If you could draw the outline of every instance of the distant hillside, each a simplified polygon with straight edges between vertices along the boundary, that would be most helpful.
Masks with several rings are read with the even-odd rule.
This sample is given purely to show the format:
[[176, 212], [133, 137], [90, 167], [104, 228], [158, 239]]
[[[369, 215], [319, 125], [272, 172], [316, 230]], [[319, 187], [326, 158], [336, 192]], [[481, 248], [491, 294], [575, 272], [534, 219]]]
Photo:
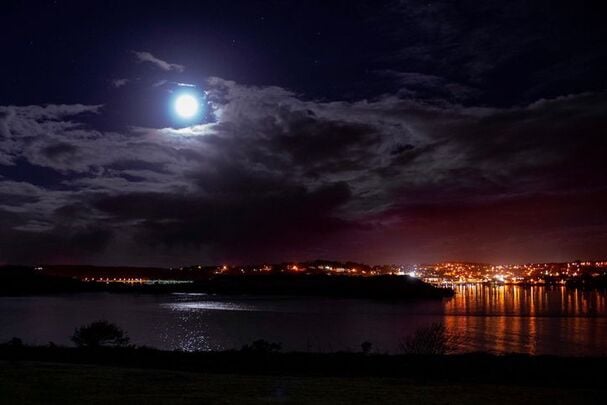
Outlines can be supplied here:
[[[453, 295], [453, 290], [434, 287], [419, 280], [406, 276], [372, 276], [366, 277], [298, 272], [262, 272], [245, 274], [231, 273], [222, 274], [204, 270], [179, 270], [136, 268], [111, 268], [87, 266], [52, 266], [39, 269], [28, 267], [6, 266], [0, 268], [0, 295], [17, 295], [98, 291], [154, 293], [187, 292], [200, 292], [214, 294], [285, 295], [363, 298], [385, 300], [404, 300], [422, 298], [440, 298]], [[149, 279], [193, 279], [190, 284], [142, 284], [128, 285], [124, 283], [105, 283], [80, 281], [88, 277], [141, 277]]]
[[298, 273], [285, 273], [283, 274], [266, 274], [247, 276], [220, 275], [198, 284], [203, 291], [222, 294], [280, 295], [294, 295], [357, 298], [364, 298], [384, 300], [402, 300], [422, 298], [441, 298], [453, 295], [453, 290], [435, 287], [420, 280], [405, 276], [383, 276], [359, 277], [340, 275], [309, 275]]
[[67, 277], [60, 277], [45, 274], [31, 267], [17, 266], [2, 266], [0, 269], [0, 295], [13, 295], [36, 294], [54, 293], [63, 292], [73, 292], [82, 291], [85, 286], [78, 280]]

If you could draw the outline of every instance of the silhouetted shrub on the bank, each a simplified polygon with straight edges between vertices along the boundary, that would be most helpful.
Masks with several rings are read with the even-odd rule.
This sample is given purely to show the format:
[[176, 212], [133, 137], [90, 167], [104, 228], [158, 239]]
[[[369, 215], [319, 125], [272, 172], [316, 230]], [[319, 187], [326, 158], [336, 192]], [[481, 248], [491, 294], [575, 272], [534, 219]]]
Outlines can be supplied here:
[[260, 339], [253, 342], [249, 345], [244, 345], [241, 349], [242, 352], [269, 353], [281, 351], [282, 347], [283, 346], [279, 343], [270, 342]]
[[399, 345], [402, 352], [406, 354], [427, 355], [443, 355], [453, 350], [452, 343], [452, 339], [448, 336], [446, 328], [443, 323], [434, 323], [427, 327], [420, 328], [415, 331], [413, 335], [406, 337]]
[[365, 342], [361, 343], [361, 349], [362, 353], [367, 354], [369, 354], [371, 351], [372, 347], [372, 343], [368, 341], [363, 341]]
[[90, 347], [113, 346], [126, 346], [129, 342], [129, 338], [127, 335], [121, 328], [114, 324], [102, 320], [91, 323], [91, 324], [82, 326], [76, 329], [71, 339], [78, 347]]
[[17, 337], [14, 337], [5, 343], [10, 347], [22, 347], [23, 345], [23, 340]]

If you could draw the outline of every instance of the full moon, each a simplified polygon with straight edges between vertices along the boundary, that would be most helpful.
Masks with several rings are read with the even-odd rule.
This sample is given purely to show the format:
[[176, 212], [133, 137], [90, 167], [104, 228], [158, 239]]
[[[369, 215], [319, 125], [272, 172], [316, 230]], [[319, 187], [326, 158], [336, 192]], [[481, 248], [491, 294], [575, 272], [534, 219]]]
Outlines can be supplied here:
[[198, 112], [199, 106], [198, 100], [194, 96], [185, 94], [187, 95], [182, 95], [177, 98], [175, 102], [175, 109], [178, 115], [183, 118], [192, 118]]

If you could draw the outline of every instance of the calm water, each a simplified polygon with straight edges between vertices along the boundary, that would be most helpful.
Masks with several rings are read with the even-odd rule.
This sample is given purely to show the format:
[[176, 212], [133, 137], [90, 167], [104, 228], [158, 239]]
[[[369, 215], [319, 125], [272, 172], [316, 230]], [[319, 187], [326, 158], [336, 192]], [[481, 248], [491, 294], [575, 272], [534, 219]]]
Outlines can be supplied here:
[[417, 328], [441, 321], [457, 339], [461, 351], [522, 352], [537, 354], [594, 355], [607, 355], [607, 295], [603, 292], [586, 292], [561, 288], [502, 286], [469, 286], [458, 288], [456, 296], [449, 300], [396, 304], [359, 300], [289, 297], [225, 297], [187, 294], [159, 295], [135, 295], [102, 293], [33, 297], [0, 297], [0, 342], [17, 335], [29, 343], [45, 344], [50, 341], [60, 344], [69, 344], [69, 337], [76, 326], [104, 318], [118, 324], [128, 331], [133, 343], [167, 349], [200, 350], [237, 348], [258, 338], [279, 342], [288, 350], [330, 351], [347, 349], [359, 350], [361, 341], [370, 340], [375, 350], [397, 352], [399, 341]]

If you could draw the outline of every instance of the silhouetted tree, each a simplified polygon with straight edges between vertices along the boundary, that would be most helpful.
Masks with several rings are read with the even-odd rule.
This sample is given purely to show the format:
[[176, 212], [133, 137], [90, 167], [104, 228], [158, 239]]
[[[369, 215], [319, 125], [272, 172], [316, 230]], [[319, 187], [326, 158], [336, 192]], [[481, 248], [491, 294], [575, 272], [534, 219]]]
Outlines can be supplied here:
[[451, 340], [443, 323], [433, 323], [432, 325], [417, 329], [413, 335], [408, 337], [400, 343], [400, 347], [401, 351], [407, 354], [434, 355], [445, 355], [451, 348]]
[[22, 347], [23, 345], [23, 340], [17, 337], [12, 337], [6, 344], [13, 347]]
[[101, 320], [77, 328], [71, 338], [72, 341], [79, 347], [121, 346], [128, 345], [130, 339], [124, 331], [118, 326], [107, 321]]
[[372, 343], [368, 341], [363, 341], [365, 342], [361, 343], [361, 351], [365, 354], [367, 354], [371, 352], [372, 347]]

